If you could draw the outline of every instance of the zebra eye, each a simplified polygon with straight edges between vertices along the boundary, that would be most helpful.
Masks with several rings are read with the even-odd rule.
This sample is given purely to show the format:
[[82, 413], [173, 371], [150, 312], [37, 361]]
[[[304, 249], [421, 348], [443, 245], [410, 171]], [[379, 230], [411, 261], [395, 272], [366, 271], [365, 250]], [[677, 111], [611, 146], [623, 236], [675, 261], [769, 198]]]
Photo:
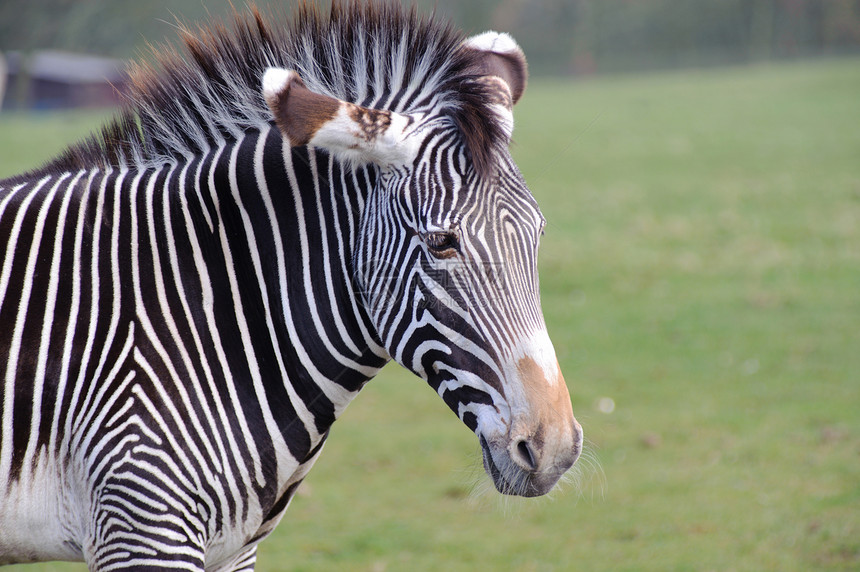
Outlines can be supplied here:
[[437, 232], [431, 232], [424, 235], [424, 241], [434, 256], [444, 257], [453, 256], [455, 251], [459, 249], [459, 241], [456, 233], [452, 231], [441, 231]]

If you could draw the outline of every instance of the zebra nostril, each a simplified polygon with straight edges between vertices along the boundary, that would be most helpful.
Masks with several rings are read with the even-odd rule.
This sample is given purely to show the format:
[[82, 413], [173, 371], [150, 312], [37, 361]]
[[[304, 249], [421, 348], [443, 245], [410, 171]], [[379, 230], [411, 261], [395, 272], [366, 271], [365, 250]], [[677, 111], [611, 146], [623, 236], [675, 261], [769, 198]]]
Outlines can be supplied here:
[[516, 451], [519, 456], [521, 461], [526, 464], [529, 469], [533, 471], [537, 470], [537, 460], [532, 448], [526, 440], [520, 440], [517, 444]]

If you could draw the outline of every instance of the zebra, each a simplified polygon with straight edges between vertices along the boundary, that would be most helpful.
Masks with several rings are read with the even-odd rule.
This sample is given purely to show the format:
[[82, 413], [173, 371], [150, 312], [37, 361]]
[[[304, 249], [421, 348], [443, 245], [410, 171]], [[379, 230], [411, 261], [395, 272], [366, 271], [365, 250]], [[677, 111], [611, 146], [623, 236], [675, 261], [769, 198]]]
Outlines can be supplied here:
[[546, 494], [577, 460], [583, 437], [540, 308], [536, 256], [545, 220], [508, 150], [513, 130], [513, 105], [522, 97], [528, 77], [524, 53], [508, 34], [493, 32], [468, 37], [448, 23], [393, 4], [367, 0], [322, 9], [305, 4], [286, 17], [250, 10], [232, 15], [232, 23], [180, 27], [183, 48], [155, 48], [155, 63], [135, 66], [128, 102], [115, 119], [40, 168], [0, 183], [0, 563], [83, 559], [92, 570], [136, 569], [253, 570], [259, 542], [272, 532], [322, 449], [334, 421], [365, 384], [391, 359], [425, 380], [479, 440], [485, 469], [500, 493], [530, 497]]

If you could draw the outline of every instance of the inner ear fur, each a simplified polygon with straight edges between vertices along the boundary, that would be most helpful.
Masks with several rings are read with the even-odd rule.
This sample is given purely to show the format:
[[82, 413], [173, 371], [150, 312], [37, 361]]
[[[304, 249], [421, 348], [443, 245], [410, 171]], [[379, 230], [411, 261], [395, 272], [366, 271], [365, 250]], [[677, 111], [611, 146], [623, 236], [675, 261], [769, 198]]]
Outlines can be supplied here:
[[522, 96], [526, 87], [528, 74], [526, 61], [522, 54], [483, 52], [476, 68], [476, 73], [480, 75], [500, 78], [506, 83], [511, 92], [512, 103], [516, 104]]
[[508, 87], [513, 104], [517, 103], [525, 91], [528, 79], [528, 67], [525, 55], [510, 35], [493, 32], [487, 32], [468, 39], [464, 47], [473, 53], [474, 60], [470, 71], [476, 75], [487, 77], [496, 77], [502, 80]]
[[309, 90], [295, 71], [278, 68], [269, 68], [263, 76], [263, 96], [272, 112], [277, 126], [293, 147], [311, 145], [325, 150], [342, 160], [359, 164], [371, 162], [384, 166], [412, 161], [421, 141], [409, 136], [408, 129], [413, 120], [407, 115], [364, 107]]
[[263, 91], [264, 97], [274, 116], [276, 125], [287, 137], [292, 146], [306, 146], [323, 125], [335, 118], [341, 105], [341, 101], [328, 96], [310, 91], [298, 74], [289, 70], [273, 68], [267, 71], [263, 79]]

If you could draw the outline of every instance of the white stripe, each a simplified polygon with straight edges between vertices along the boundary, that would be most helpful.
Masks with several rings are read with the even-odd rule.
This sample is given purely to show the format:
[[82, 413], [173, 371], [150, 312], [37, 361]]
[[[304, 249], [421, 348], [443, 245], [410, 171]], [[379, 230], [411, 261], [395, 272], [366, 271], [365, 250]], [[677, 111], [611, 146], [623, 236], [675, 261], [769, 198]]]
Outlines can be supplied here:
[[[93, 240], [97, 243], [101, 225], [101, 207], [109, 173], [99, 173], [94, 169], [91, 173], [87, 186], [86, 192], [81, 194], [79, 208], [79, 214], [75, 229], [75, 238], [73, 256], [72, 281], [72, 291], [69, 315], [61, 361], [61, 372], [57, 382], [57, 391], [53, 406], [53, 416], [50, 433], [48, 451], [51, 456], [55, 455], [57, 440], [61, 438], [67, 441], [69, 434], [60, 434], [59, 427], [60, 414], [70, 375], [70, 365], [74, 339], [74, 334], [78, 321], [81, 301], [82, 265], [82, 255], [85, 223], [87, 219], [89, 198], [93, 191], [92, 187], [95, 177], [100, 176], [101, 180], [97, 198], [98, 204], [95, 215], [89, 219], [95, 221], [93, 225]], [[82, 363], [82, 368], [87, 365]]]
[[[174, 382], [171, 386], [175, 393], [167, 390], [160, 379], [136, 346], [134, 356], [135, 362], [143, 368], [156, 391], [163, 406], [171, 416], [185, 446], [179, 447], [179, 453], [187, 449], [199, 466], [207, 468], [212, 459], [218, 464], [217, 457], [208, 440], [204, 438], [205, 432], [191, 402], [186, 388], [179, 382], [180, 378], [156, 332], [149, 318], [142, 300], [139, 247], [139, 231], [138, 214], [135, 209], [138, 185], [134, 185], [128, 201], [132, 207], [131, 238], [132, 280], [135, 298], [136, 315], [149, 343], [162, 360]], [[153, 272], [156, 278], [156, 290], [165, 310], [163, 318], [168, 324], [168, 328], [177, 331], [171, 315], [167, 310], [164, 287], [157, 249], [152, 210], [153, 193], [158, 176], [156, 172], [151, 174], [146, 190], [146, 214], [152, 246], [150, 251], [154, 265]], [[162, 433], [172, 442], [176, 437], [166, 426], [162, 426]], [[207, 450], [206, 456], [199, 448], [195, 436], [200, 437]], [[177, 407], [176, 396], [182, 401], [183, 412]], [[169, 188], [169, 176], [164, 184]], [[175, 164], [170, 173], [174, 173]], [[189, 424], [194, 428], [189, 431]]]
[[[35, 267], [38, 260], [39, 246], [43, 237], [45, 222], [50, 206], [57, 191], [69, 174], [67, 173], [58, 178], [48, 194], [41, 202], [27, 261], [23, 283], [23, 287], [6, 363], [5, 388], [3, 408], [2, 431], [0, 438], [0, 478], [7, 480], [11, 469], [15, 386], [18, 364], [23, 338], [23, 333], [33, 285]], [[10, 241], [10, 247], [16, 243], [21, 225], [30, 203], [37, 194], [40, 184], [26, 199], [18, 214]], [[5, 295], [5, 287], [0, 292]], [[31, 380], [21, 380], [27, 384]], [[7, 268], [4, 263], [4, 273]]]
[[[119, 239], [123, 186], [128, 170], [121, 170], [113, 186], [113, 205], [110, 242], [109, 241], [112, 305], [107, 333], [96, 368], [90, 378], [86, 376], [95, 342], [100, 317], [104, 318], [104, 312], [99, 303], [100, 293], [100, 279], [99, 256], [101, 251], [100, 236], [101, 223], [96, 225], [97, 230], [91, 255], [92, 265], [91, 311], [87, 342], [81, 360], [81, 368], [74, 386], [74, 391], [63, 434], [73, 436], [69, 448], [74, 448], [80, 440], [79, 428], [87, 426], [81, 422], [87, 417], [88, 407], [98, 386], [95, 381], [100, 380], [107, 358], [113, 346], [119, 325], [121, 302], [120, 298], [121, 284], [119, 265]], [[100, 196], [97, 211], [98, 221], [102, 220], [105, 196]], [[81, 392], [89, 380], [89, 388], [81, 403]], [[132, 186], [136, 187], [142, 174], [138, 173], [132, 181]]]
[[[266, 324], [277, 361], [280, 374], [291, 402], [300, 420], [308, 433], [311, 443], [315, 445], [321, 437], [317, 431], [314, 417], [291, 384], [283, 360], [283, 353], [280, 348], [269, 303], [269, 296], [263, 274], [259, 251], [252, 247], [250, 251], [265, 310]], [[286, 265], [282, 240], [277, 216], [266, 181], [263, 166], [263, 154], [268, 133], [268, 128], [260, 133], [255, 150], [254, 161], [256, 180], [265, 207], [268, 212], [272, 238], [275, 244], [276, 258], [280, 290], [286, 289]], [[277, 445], [276, 450], [287, 447], [280, 428], [275, 420], [262, 384], [255, 379], [255, 390], [263, 412], [266, 424]], [[235, 172], [231, 170], [230, 181], [234, 199], [240, 211], [250, 246], [257, 244], [255, 232], [238, 191], [238, 182], [235, 177]], [[295, 459], [296, 463], [288, 468], [279, 466], [279, 474], [284, 475], [291, 474], [296, 468], [300, 459]]]
[[[375, 375], [379, 369], [362, 365], [338, 352], [329, 339], [324, 326], [316, 309], [318, 305], [315, 298], [310, 270], [312, 264], [322, 264], [326, 278], [326, 284], [330, 293], [331, 301], [335, 299], [331, 275], [332, 262], [329, 251], [325, 218], [321, 200], [318, 167], [313, 149], [308, 149], [309, 167], [313, 177], [317, 213], [321, 229], [322, 261], [312, 260], [309, 251], [307, 231], [305, 221], [305, 212], [301, 195], [298, 189], [294, 188], [293, 192], [296, 203], [296, 215], [299, 222], [299, 233], [303, 273], [304, 289], [315, 328], [322, 342], [330, 356], [346, 367], [368, 376]], [[284, 277], [282, 287], [286, 285], [283, 269], [283, 245], [278, 241], [280, 275]], [[361, 352], [351, 341], [349, 336], [345, 335], [341, 338], [347, 346], [359, 356]], [[339, 332], [345, 332], [346, 328], [336, 312], [331, 312]], [[266, 188], [264, 195], [271, 213], [274, 213]], [[275, 237], [281, 237], [274, 222], [276, 230]]]
[[54, 312], [56, 307], [60, 270], [60, 259], [62, 252], [62, 243], [66, 227], [69, 203], [74, 194], [74, 188], [85, 172], [81, 171], [64, 186], [63, 197], [57, 221], [53, 245], [53, 253], [49, 274], [49, 281], [42, 326], [36, 369], [34, 377], [31, 381], [33, 389], [30, 435], [23, 459], [22, 466], [22, 471], [27, 471], [31, 467], [37, 444], [42, 411], [46, 409], [42, 401], [43, 390], [46, 382], [45, 378], [52, 327], [55, 320]]
[[[212, 281], [209, 276], [206, 262], [197, 235], [193, 232], [194, 226], [188, 201], [189, 193], [179, 193], [186, 226], [189, 230], [189, 240], [200, 284], [202, 306], [209, 332], [212, 338], [212, 348], [217, 356], [219, 368], [223, 373], [230, 403], [240, 427], [242, 444], [256, 452], [256, 448], [243, 414], [243, 408], [235, 387], [232, 374], [218, 330], [214, 314], [214, 294], [212, 288]], [[219, 414], [224, 422], [223, 427], [230, 449], [230, 459], [241, 459], [245, 456], [232, 430], [232, 422], [227, 421], [226, 412], [220, 409], [220, 399], [219, 404]], [[233, 472], [224, 466], [224, 474], [231, 495], [238, 495], [238, 489]], [[215, 194], [213, 173], [215, 168], [214, 162], [224, 149], [220, 147], [212, 158], [213, 164], [210, 169], [209, 184], [210, 196]], [[202, 197], [202, 181], [198, 180], [195, 189], [201, 208], [205, 208]], [[226, 496], [219, 486], [218, 491], [221, 506], [227, 506]], [[210, 382], [210, 387], [213, 394], [218, 395], [217, 389], [212, 381], [211, 370], [207, 369]], [[220, 216], [218, 197], [212, 196], [216, 209], [216, 214]], [[245, 482], [249, 481], [246, 470], [240, 463], [240, 468], [244, 470]]]
[[[347, 295], [353, 315], [361, 333], [363, 344], [376, 356], [385, 359], [389, 359], [387, 351], [377, 343], [365, 326], [364, 320], [360, 319], [360, 312], [358, 306], [360, 302], [359, 297], [354, 289], [354, 282], [350, 278], [353, 271], [348, 270], [347, 265], [352, 255], [355, 236], [360, 232], [357, 221], [353, 220], [350, 198], [348, 194], [351, 189], [356, 196], [362, 194], [354, 191], [359, 188], [356, 172], [340, 169], [341, 176], [340, 183], [340, 189], [343, 194], [340, 199], [346, 205], [347, 219], [345, 226], [340, 220], [337, 206], [336, 185], [328, 185], [331, 197], [332, 215], [335, 229], [348, 228], [350, 232], [334, 232], [338, 245], [336, 262], [339, 266], [341, 274], [344, 278]], [[333, 173], [335, 162], [329, 160], [329, 182], [334, 180]], [[346, 172], [350, 174], [353, 184], [351, 188], [346, 185]], [[349, 246], [344, 244], [344, 234], [348, 234]]]
[[[281, 292], [286, 324], [290, 338], [294, 343], [294, 348], [300, 360], [314, 382], [334, 405], [336, 418], [344, 410], [355, 394], [330, 380], [317, 369], [301, 342], [301, 337], [296, 330], [290, 310], [289, 295], [288, 290], [283, 283]], [[283, 157], [289, 182], [296, 198], [299, 187], [292, 164], [292, 152], [290, 146], [285, 146], [283, 150]], [[302, 212], [297, 205], [297, 212]], [[303, 221], [300, 215], [298, 220]]]
[[[97, 385], [99, 390], [95, 393], [92, 405], [86, 412], [85, 416], [75, 428], [75, 438], [77, 442], [72, 445], [76, 451], [83, 451], [88, 462], [96, 462], [99, 458], [100, 449], [91, 448], [90, 444], [95, 438], [105, 442], [106, 436], [101, 434], [102, 422], [107, 415], [111, 407], [121, 396], [125, 389], [135, 377], [135, 371], [127, 372], [120, 385], [114, 385], [114, 381], [119, 377], [125, 361], [130, 354], [134, 343], [134, 323], [129, 326], [119, 358], [101, 381]], [[90, 472], [85, 476], [90, 476], [96, 473]], [[81, 461], [85, 459], [78, 456], [77, 460]], [[101, 464], [105, 463], [106, 459], [101, 459]]]
[[[189, 420], [206, 449], [208, 457], [216, 462], [216, 470], [220, 470], [220, 463], [201, 423], [182, 380], [185, 376], [180, 376], [172, 362], [169, 354], [159, 338], [151, 321], [143, 301], [143, 293], [141, 287], [141, 266], [138, 250], [139, 246], [137, 217], [133, 217], [132, 226], [132, 279], [135, 295], [135, 314], [149, 342], [167, 368], [174, 387], [185, 409], [185, 416], [176, 411], [177, 421], [183, 425], [185, 420]], [[145, 213], [153, 266], [152, 270], [157, 298], [160, 306], [159, 319], [164, 322], [173, 339], [174, 346], [179, 350], [192, 384], [199, 387], [195, 369], [185, 348], [168, 304], [161, 261], [157, 245], [160, 241], [155, 229], [154, 203], [155, 185], [158, 179], [158, 173], [153, 173], [146, 188]], [[172, 180], [176, 167], [175, 163], [168, 173], [159, 192], [168, 195], [164, 190], [171, 188]], [[197, 457], [203, 458], [195, 442], [192, 447]], [[132, 206], [136, 203], [136, 196], [131, 196]], [[167, 399], [172, 406], [175, 400]], [[169, 201], [165, 195], [165, 205]], [[213, 429], [213, 424], [209, 423], [209, 428]]]
[[[166, 232], [169, 264], [174, 277], [173, 286], [180, 301], [187, 324], [187, 331], [193, 336], [195, 355], [200, 357], [200, 363], [211, 395], [218, 396], [210, 365], [205, 358], [205, 351], [197, 328], [189, 306], [182, 279], [183, 274], [179, 264], [170, 206], [171, 194], [163, 202], [163, 215]], [[204, 415], [215, 440], [218, 452], [210, 451], [215, 471], [222, 472], [227, 456], [223, 438], [226, 433], [231, 441], [233, 434], [221, 399], [213, 399], [218, 417], [218, 421], [208, 407], [204, 407]], [[177, 343], [185, 367], [188, 371], [193, 392], [201, 396], [206, 394], [194, 367], [189, 350], [183, 343]], [[186, 179], [189, 163], [181, 171], [178, 178], [178, 188], [181, 207], [184, 214], [188, 215]], [[164, 315], [169, 309], [164, 298], [163, 285], [159, 281], [160, 289], [159, 298]], [[169, 325], [172, 337], [176, 340], [181, 341], [176, 323], [171, 319]], [[193, 223], [187, 217], [182, 221], [186, 224], [189, 235], [194, 233]], [[195, 189], [197, 198], [201, 196], [199, 189]], [[161, 274], [160, 267], [157, 272]]]
[[[15, 218], [6, 247], [3, 259], [3, 266], [0, 272], [0, 310], [5, 300], [10, 278], [11, 270], [14, 256], [18, 246], [18, 237], [29, 206], [32, 201], [39, 193], [42, 188], [52, 177], [45, 177], [29, 190], [29, 194], [15, 209], [16, 218]], [[9, 202], [15, 197], [15, 193], [10, 193], [0, 204], [0, 217], [1, 219]], [[19, 186], [15, 188], [16, 193], [23, 186]]]
[[[180, 177], [179, 186], [179, 196], [183, 220], [188, 232], [189, 241], [200, 285], [202, 306], [213, 342], [213, 347], [218, 357], [218, 364], [224, 377], [233, 409], [242, 423], [242, 408], [232, 382], [233, 379], [215, 323], [213, 311], [214, 306], [212, 284], [194, 226], [188, 200], [192, 194], [186, 187], [184, 172]], [[214, 399], [220, 424], [216, 433], [218, 437], [217, 445], [222, 463], [215, 459], [215, 469], [223, 473], [232, 494], [237, 494], [238, 488], [233, 472], [229, 470], [228, 459], [242, 459], [243, 452], [238, 443], [230, 420], [221, 398]], [[181, 273], [172, 230], [172, 222], [167, 205], [165, 205], [165, 216], [168, 223], [169, 257], [176, 281], [176, 286], [195, 346], [199, 356], [205, 357], [205, 352], [200, 334], [195, 324], [181, 278]], [[200, 359], [208, 386], [208, 391], [214, 396], [219, 397], [219, 391], [215, 383], [212, 367], [206, 359]], [[202, 161], [196, 172], [193, 196], [200, 201], [199, 205], [205, 212], [206, 208], [202, 198]], [[223, 491], [219, 486], [218, 490], [220, 506], [227, 506], [227, 501]], [[219, 149], [210, 160], [215, 161], [224, 149]], [[247, 433], [241, 437], [244, 445], [247, 438]], [[229, 455], [222, 438], [226, 438]], [[209, 172], [214, 172], [214, 163]], [[215, 428], [214, 419], [210, 421]]]
[[[250, 334], [250, 328], [246, 319], [231, 249], [224, 223], [218, 226], [221, 243], [227, 261], [226, 268], [233, 300], [236, 321], [249, 366], [249, 371], [268, 432], [271, 436], [280, 435], [280, 430], [269, 407], [260, 372], [260, 368]], [[234, 200], [242, 218], [246, 231], [251, 230], [248, 216], [239, 196], [236, 168], [238, 154], [244, 140], [244, 138], [236, 142], [229, 162], [229, 181]], [[265, 286], [262, 280], [259, 257], [255, 247], [256, 241], [253, 234], [248, 235], [249, 245], [264, 303], [267, 305]], [[259, 456], [254, 439], [249, 436], [249, 450], [252, 454], [257, 483], [261, 486], [265, 483]]]

